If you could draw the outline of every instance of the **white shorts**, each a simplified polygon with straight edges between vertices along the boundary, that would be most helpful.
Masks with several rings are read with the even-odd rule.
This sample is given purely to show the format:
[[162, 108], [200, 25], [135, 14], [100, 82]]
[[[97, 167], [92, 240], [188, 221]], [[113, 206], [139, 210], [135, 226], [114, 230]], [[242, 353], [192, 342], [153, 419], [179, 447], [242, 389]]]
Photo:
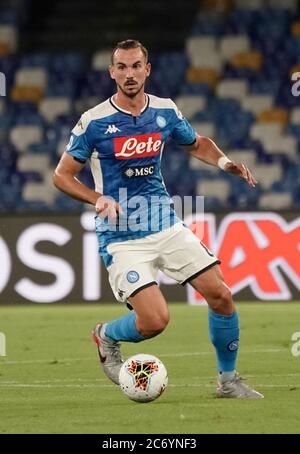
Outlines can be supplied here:
[[113, 292], [117, 300], [123, 302], [127, 302], [128, 298], [135, 295], [140, 290], [156, 283], [157, 274], [159, 270], [183, 285], [208, 269], [213, 266], [221, 262], [202, 244], [197, 236], [181, 223], [176, 223], [174, 226], [157, 233], [152, 234], [144, 238], [109, 244], [106, 251], [112, 256], [112, 264], [107, 268], [109, 273], [109, 281]]

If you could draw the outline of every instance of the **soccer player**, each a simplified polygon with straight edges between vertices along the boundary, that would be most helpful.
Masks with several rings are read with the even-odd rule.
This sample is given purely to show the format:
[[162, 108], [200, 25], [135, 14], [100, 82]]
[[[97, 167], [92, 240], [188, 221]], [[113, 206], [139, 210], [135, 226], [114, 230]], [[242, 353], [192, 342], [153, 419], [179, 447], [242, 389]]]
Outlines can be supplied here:
[[[160, 162], [164, 143], [169, 136], [189, 154], [210, 165], [217, 166], [224, 171], [245, 179], [250, 186], [255, 186], [256, 181], [245, 164], [230, 161], [211, 139], [199, 135], [181, 114], [172, 100], [159, 98], [145, 93], [144, 87], [151, 70], [147, 49], [136, 40], [127, 40], [117, 44], [113, 51], [109, 70], [111, 78], [115, 80], [117, 91], [112, 97], [84, 113], [72, 132], [70, 141], [55, 171], [53, 179], [55, 186], [73, 198], [95, 205], [96, 213], [96, 231], [99, 242], [99, 252], [108, 271], [110, 284], [118, 301], [126, 303], [132, 311], [115, 320], [97, 324], [93, 332], [103, 370], [112, 381], [117, 384], [122, 360], [119, 341], [140, 342], [158, 335], [165, 329], [169, 321], [168, 306], [156, 282], [157, 271], [161, 270], [167, 275], [183, 285], [190, 283], [207, 300], [210, 337], [216, 352], [218, 373], [217, 396], [232, 398], [263, 398], [261, 394], [243, 383], [236, 370], [239, 336], [239, 322], [230, 291], [223, 278], [219, 261], [179, 219], [172, 207], [172, 202], [163, 182], [160, 170]], [[75, 177], [89, 159], [92, 174], [95, 182], [95, 190], [88, 188]]]

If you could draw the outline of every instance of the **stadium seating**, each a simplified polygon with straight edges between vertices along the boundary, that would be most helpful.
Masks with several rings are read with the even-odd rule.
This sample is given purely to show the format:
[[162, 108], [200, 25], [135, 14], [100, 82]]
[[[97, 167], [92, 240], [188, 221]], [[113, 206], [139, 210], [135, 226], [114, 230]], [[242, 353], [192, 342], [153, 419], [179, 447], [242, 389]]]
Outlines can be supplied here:
[[[160, 96], [173, 98], [182, 112], [201, 135], [212, 137], [232, 159], [245, 162], [253, 171], [260, 184], [253, 191], [242, 181], [235, 179], [186, 155], [170, 142], [166, 147], [165, 160], [173, 153], [167, 164], [162, 163], [167, 186], [172, 194], [187, 195], [206, 194], [209, 209], [242, 208], [280, 209], [300, 206], [300, 97], [293, 96], [291, 74], [300, 71], [300, 19], [297, 0], [254, 0], [247, 2], [241, 0], [203, 1], [183, 50], [151, 54], [152, 74], [146, 86], [149, 92]], [[107, 71], [110, 60], [110, 51], [106, 49], [95, 50], [93, 55], [73, 51], [62, 55], [45, 52], [26, 54], [19, 52], [22, 31], [20, 10], [0, 11], [0, 72], [5, 73], [8, 96], [0, 96], [0, 137], [1, 157], [0, 182], [1, 192], [0, 211], [15, 210], [76, 210], [85, 208], [53, 189], [50, 176], [68, 141], [70, 131], [82, 112], [110, 96], [115, 87]], [[88, 172], [84, 171], [81, 178], [90, 182]]]

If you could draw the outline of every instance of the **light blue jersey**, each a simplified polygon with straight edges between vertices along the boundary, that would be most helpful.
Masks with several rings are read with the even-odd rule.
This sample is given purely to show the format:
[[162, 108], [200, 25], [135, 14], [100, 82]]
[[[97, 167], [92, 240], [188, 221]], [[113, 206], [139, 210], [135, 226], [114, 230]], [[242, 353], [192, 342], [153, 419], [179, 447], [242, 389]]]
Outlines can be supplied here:
[[111, 98], [84, 113], [73, 131], [66, 151], [77, 160], [84, 163], [89, 160], [96, 191], [106, 196], [110, 196], [120, 203], [124, 212], [120, 217], [117, 225], [113, 225], [96, 216], [96, 230], [103, 256], [107, 245], [111, 243], [141, 238], [169, 227], [179, 221], [172, 207], [172, 201], [165, 187], [161, 173], [161, 157], [165, 142], [171, 136], [177, 144], [186, 145], [194, 144], [196, 137], [196, 132], [181, 114], [172, 100], [146, 95], [146, 103], [139, 116], [134, 116], [130, 113], [119, 108]]

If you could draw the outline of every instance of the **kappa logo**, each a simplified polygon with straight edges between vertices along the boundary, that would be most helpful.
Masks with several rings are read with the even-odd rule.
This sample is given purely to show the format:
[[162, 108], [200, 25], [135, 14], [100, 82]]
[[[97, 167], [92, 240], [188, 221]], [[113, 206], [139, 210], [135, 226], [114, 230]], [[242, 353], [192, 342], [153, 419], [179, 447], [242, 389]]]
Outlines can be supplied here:
[[149, 134], [145, 134], [133, 136], [122, 137], [114, 138], [114, 150], [116, 159], [123, 159], [140, 158], [149, 157], [157, 155], [162, 151], [163, 147], [162, 137], [161, 133], [151, 133]]
[[118, 295], [122, 300], [123, 298], [125, 293], [126, 292], [120, 289], [118, 289]]
[[107, 129], [104, 134], [109, 134], [107, 133], [111, 134], [119, 132], [120, 132], [122, 131], [118, 128], [113, 124], [114, 125], [109, 125]]

